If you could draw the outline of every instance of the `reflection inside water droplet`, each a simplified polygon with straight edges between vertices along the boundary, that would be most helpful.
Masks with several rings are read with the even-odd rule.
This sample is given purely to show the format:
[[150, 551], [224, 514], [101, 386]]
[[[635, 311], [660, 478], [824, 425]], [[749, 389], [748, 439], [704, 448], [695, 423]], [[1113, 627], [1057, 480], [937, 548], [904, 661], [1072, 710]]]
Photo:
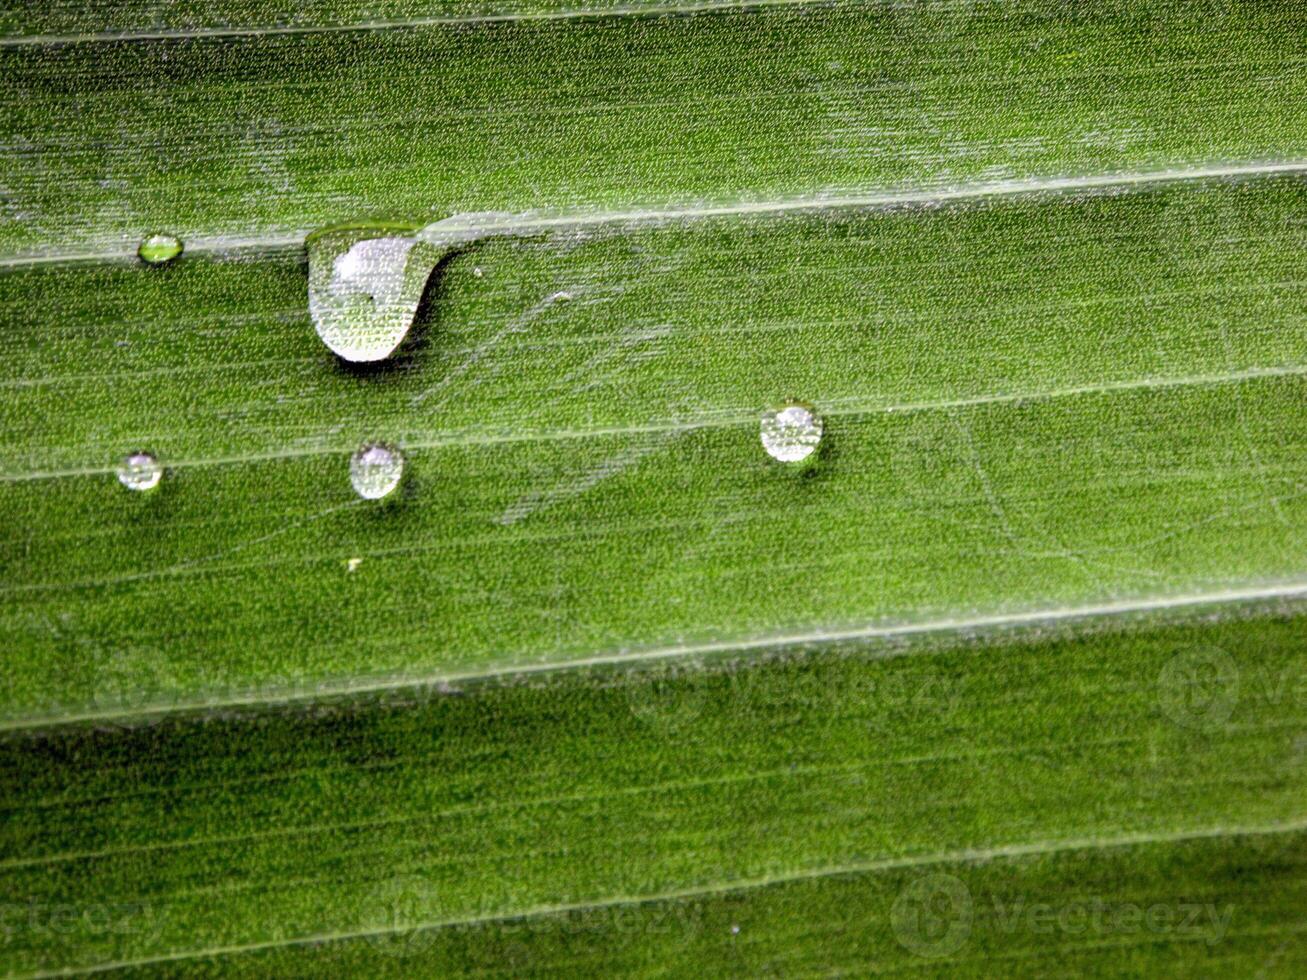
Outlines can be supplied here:
[[809, 407], [796, 403], [791, 403], [777, 410], [769, 410], [762, 416], [760, 436], [762, 444], [769, 455], [782, 462], [798, 462], [810, 456], [816, 449], [821, 441], [823, 426], [821, 418]]
[[142, 240], [138, 248], [138, 255], [141, 260], [152, 265], [160, 265], [168, 262], [180, 255], [183, 249], [183, 244], [179, 239], [171, 235], [155, 233]]
[[351, 362], [369, 362], [384, 359], [396, 349], [411, 326], [428, 279], [440, 255], [428, 245], [405, 235], [360, 228], [330, 230], [311, 236], [308, 242], [309, 264], [309, 310], [320, 338], [339, 356]]
[[369, 444], [360, 448], [352, 457], [350, 463], [350, 480], [357, 494], [364, 499], [380, 499], [392, 492], [399, 483], [403, 472], [403, 458], [399, 452], [381, 444]]
[[126, 489], [137, 491], [146, 491], [152, 489], [159, 484], [163, 473], [162, 467], [154, 456], [147, 452], [136, 452], [127, 456], [117, 470], [118, 479]]

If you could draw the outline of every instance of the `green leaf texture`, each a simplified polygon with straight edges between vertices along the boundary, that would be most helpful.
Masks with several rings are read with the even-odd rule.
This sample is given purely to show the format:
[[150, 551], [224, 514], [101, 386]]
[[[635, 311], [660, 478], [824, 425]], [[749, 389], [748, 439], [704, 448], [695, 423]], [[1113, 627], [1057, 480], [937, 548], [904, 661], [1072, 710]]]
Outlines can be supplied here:
[[[1307, 757], [1307, 10], [1301, 3], [805, 2], [684, 4], [491, 0], [475, 3], [157, 4], [22, 4], [0, 20], [0, 642], [0, 973], [298, 976], [1051, 974], [1299, 976], [1306, 965]], [[586, 221], [460, 247], [436, 268], [412, 331], [391, 360], [368, 368], [336, 360], [308, 319], [304, 235], [325, 225], [481, 212], [583, 215]], [[781, 465], [759, 443], [761, 412], [792, 398], [813, 405], [826, 422], [821, 449], [808, 465]], [[401, 448], [406, 479], [385, 502], [359, 500], [348, 481], [349, 454], [370, 439]], [[158, 489], [130, 494], [114, 476], [125, 455], [141, 449], [166, 466]], [[153, 268], [134, 258], [139, 242], [160, 231], [183, 239], [181, 258]]]

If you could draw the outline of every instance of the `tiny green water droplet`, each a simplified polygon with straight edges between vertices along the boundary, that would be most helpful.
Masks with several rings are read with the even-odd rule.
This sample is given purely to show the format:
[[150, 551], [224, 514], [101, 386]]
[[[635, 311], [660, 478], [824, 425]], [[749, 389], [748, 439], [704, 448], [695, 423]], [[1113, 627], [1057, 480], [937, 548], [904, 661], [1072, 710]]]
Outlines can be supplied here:
[[141, 451], [129, 454], [117, 470], [117, 476], [122, 485], [131, 491], [149, 491], [158, 485], [163, 475], [163, 469], [154, 455]]
[[817, 449], [822, 437], [823, 421], [810, 407], [797, 403], [790, 403], [780, 408], [767, 411], [762, 415], [760, 436], [763, 447], [773, 458], [783, 462], [797, 462], [807, 458]]
[[181, 240], [174, 236], [160, 233], [156, 233], [149, 236], [142, 241], [138, 248], [138, 254], [141, 260], [152, 265], [159, 265], [169, 262], [181, 254], [183, 247]]
[[357, 494], [364, 499], [380, 499], [392, 492], [399, 483], [403, 473], [404, 462], [401, 454], [396, 450], [381, 444], [366, 444], [353, 454], [350, 463], [350, 480]]

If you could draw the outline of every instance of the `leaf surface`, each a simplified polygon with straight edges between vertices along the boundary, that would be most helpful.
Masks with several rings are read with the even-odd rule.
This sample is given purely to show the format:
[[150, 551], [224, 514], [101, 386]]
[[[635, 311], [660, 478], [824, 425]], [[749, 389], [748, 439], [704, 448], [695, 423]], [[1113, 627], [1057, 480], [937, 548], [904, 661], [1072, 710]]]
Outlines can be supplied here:
[[[1302, 970], [1307, 553], [1305, 13], [1280, 3], [594, 3], [305, 3], [291, 16], [264, 3], [25, 5], [0, 16], [0, 713], [0, 972], [296, 975], [585, 974], [793, 975], [903, 971], [1297, 976]], [[366, 369], [333, 358], [309, 322], [303, 237], [324, 225], [502, 211], [586, 218], [457, 248], [435, 270], [412, 330], [392, 360]], [[826, 421], [819, 455], [798, 468], [768, 458], [758, 438], [761, 413], [795, 398]], [[348, 456], [377, 439], [405, 454], [405, 483], [380, 505], [354, 496]], [[167, 468], [156, 491], [129, 494], [113, 475], [126, 455], [144, 449]], [[179, 235], [183, 256], [156, 268], [133, 257], [153, 232]]]

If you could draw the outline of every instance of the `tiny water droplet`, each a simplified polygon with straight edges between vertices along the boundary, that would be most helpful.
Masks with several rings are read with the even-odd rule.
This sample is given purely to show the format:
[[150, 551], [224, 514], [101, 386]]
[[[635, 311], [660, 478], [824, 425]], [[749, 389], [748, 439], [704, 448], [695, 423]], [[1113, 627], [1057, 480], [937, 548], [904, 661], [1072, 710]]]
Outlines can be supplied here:
[[392, 492], [400, 481], [403, 471], [403, 458], [398, 451], [380, 444], [368, 444], [356, 451], [350, 462], [350, 476], [352, 485], [359, 496], [365, 499], [380, 499]]
[[118, 468], [117, 475], [123, 486], [132, 491], [148, 491], [157, 486], [162, 478], [163, 468], [152, 454], [142, 451], [129, 454]]
[[369, 362], [384, 359], [396, 349], [412, 325], [425, 285], [441, 254], [436, 249], [405, 234], [374, 228], [341, 228], [314, 233], [307, 241], [309, 264], [308, 296], [310, 313], [319, 336], [339, 357], [352, 362]]
[[795, 402], [781, 408], [767, 411], [762, 415], [760, 436], [762, 444], [769, 455], [782, 462], [797, 462], [806, 458], [816, 450], [822, 437], [823, 425], [821, 418], [809, 407]]
[[473, 272], [474, 277], [478, 278], [482, 278], [484, 275], [483, 270], [479, 267], [474, 267]]
[[138, 255], [140, 259], [148, 264], [155, 265], [165, 264], [180, 255], [183, 250], [183, 243], [175, 236], [159, 233], [150, 235], [141, 242], [138, 248]]

